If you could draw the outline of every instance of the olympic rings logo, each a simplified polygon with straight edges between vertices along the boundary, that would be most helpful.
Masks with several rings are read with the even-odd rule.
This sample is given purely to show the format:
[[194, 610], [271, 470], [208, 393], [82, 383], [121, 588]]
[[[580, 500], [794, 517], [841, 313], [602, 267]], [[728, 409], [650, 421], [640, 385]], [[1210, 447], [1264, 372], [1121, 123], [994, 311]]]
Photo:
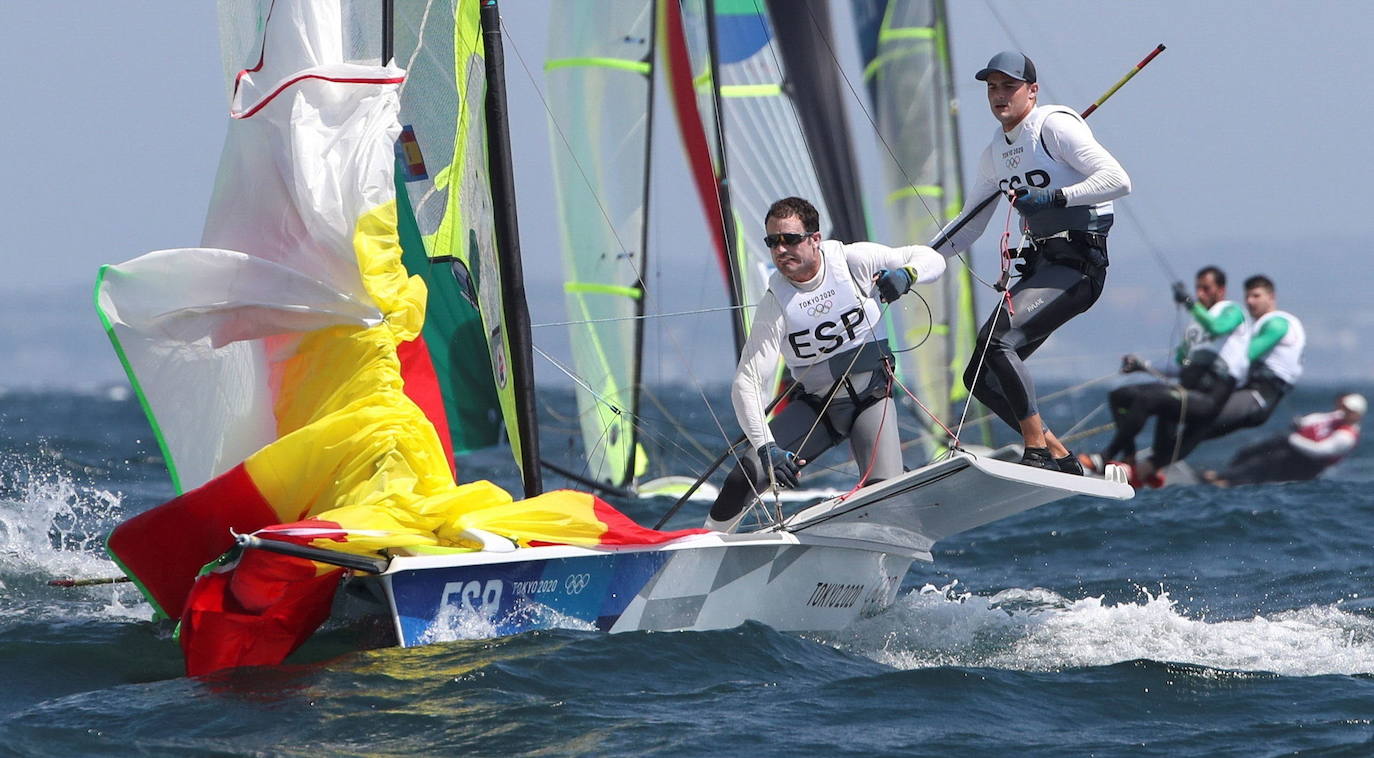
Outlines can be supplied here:
[[833, 305], [831, 301], [827, 301], [811, 307], [806, 310], [807, 315], [815, 317], [827, 314], [831, 311]]
[[567, 594], [580, 594], [587, 588], [590, 583], [590, 575], [586, 573], [569, 575], [565, 580], [564, 587]]

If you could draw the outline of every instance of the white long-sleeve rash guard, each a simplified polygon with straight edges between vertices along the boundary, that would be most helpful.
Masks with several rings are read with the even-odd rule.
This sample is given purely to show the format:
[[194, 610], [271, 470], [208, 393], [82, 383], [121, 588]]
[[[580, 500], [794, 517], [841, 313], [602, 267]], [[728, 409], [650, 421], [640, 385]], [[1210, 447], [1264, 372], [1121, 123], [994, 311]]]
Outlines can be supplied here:
[[[776, 369], [781, 354], [780, 346], [785, 330], [781, 305], [771, 291], [766, 292], [759, 304], [732, 383], [732, 401], [738, 422], [754, 449], [773, 441], [764, 410], [771, 399]], [[852, 278], [860, 284], [872, 282], [878, 270], [911, 266], [916, 272], [916, 285], [936, 281], [946, 269], [945, 258], [924, 244], [894, 248], [871, 242], [861, 242], [845, 245], [832, 239], [821, 243], [829, 253], [836, 245], [842, 247]], [[821, 270], [811, 281], [793, 284], [797, 289], [808, 292], [823, 286], [825, 268], [822, 264]], [[808, 393], [823, 394], [829, 390], [828, 386], [818, 388], [807, 386]], [[865, 377], [855, 376], [852, 380], [858, 385]]]
[[[1120, 164], [1095, 138], [1085, 122], [1066, 113], [1056, 113], [1047, 117], [1041, 127], [1041, 139], [1051, 154], [1086, 177], [1081, 181], [1062, 188], [1068, 206], [1094, 205], [1123, 197], [1131, 192], [1130, 178]], [[1025, 122], [1003, 136], [997, 136], [981, 156], [976, 185], [964, 196], [974, 204], [999, 191], [999, 178], [994, 167], [993, 149], [999, 139], [1015, 142]], [[942, 255], [951, 256], [968, 249], [984, 232], [998, 205], [995, 201], [987, 206], [937, 249]], [[961, 212], [945, 229], [949, 229], [962, 222], [965, 213]]]

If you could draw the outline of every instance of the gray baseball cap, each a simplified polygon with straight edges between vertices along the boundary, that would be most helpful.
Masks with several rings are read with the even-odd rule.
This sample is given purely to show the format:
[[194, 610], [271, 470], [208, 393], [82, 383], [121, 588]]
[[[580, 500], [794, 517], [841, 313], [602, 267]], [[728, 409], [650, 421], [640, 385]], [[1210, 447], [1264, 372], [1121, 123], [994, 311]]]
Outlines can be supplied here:
[[1019, 52], [1011, 51], [1002, 51], [993, 56], [985, 68], [979, 71], [974, 77], [980, 81], [985, 81], [992, 72], [1000, 72], [1015, 79], [1034, 84], [1037, 80], [1035, 65], [1027, 56]]

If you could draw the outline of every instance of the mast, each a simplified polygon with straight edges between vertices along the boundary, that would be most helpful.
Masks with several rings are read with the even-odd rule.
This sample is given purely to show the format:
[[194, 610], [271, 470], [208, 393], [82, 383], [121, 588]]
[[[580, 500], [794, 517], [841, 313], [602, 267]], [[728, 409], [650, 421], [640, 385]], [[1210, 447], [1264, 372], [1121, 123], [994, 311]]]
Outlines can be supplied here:
[[727, 256], [730, 264], [727, 268], [731, 304], [734, 315], [732, 322], [736, 357], [741, 353], [746, 339], [743, 284], [738, 275], [739, 246], [730, 199], [724, 119], [724, 110], [722, 106], [715, 0], [705, 0], [705, 8], [712, 101], [715, 118], [717, 155], [716, 160], [718, 167], [716, 174], [717, 191], [722, 217], [722, 225]]
[[532, 341], [520, 254], [513, 166], [510, 145], [499, 9], [496, 0], [484, 0], [480, 16], [484, 44], [487, 87], [485, 100], [487, 141], [498, 259], [502, 273], [501, 282], [503, 305], [511, 362], [510, 371], [514, 383], [517, 426], [520, 438], [521, 466], [525, 498], [532, 497], [543, 492], [534, 396], [534, 374], [531, 347]]
[[387, 65], [394, 57], [394, 0], [382, 0], [382, 66]]
[[[847, 242], [869, 239], [852, 140], [847, 124], [842, 94], [845, 90], [837, 65], [830, 53], [831, 26], [827, 0], [769, 0], [766, 4], [774, 28], [785, 77], [783, 91], [793, 102], [828, 213], [829, 237]], [[797, 99], [798, 92], [805, 93], [805, 103]]]
[[654, 126], [655, 67], [657, 34], [657, 1], [650, 2], [648, 49], [645, 62], [649, 65], [644, 153], [643, 196], [644, 221], [641, 225], [639, 284], [642, 295], [636, 302], [636, 314], [634, 340], [634, 361], [632, 367], [630, 390], [631, 396], [631, 415], [629, 451], [622, 482], [635, 482], [639, 460], [638, 420], [640, 416], [643, 369], [644, 327], [648, 286], [650, 225], [648, 219], [650, 204]]

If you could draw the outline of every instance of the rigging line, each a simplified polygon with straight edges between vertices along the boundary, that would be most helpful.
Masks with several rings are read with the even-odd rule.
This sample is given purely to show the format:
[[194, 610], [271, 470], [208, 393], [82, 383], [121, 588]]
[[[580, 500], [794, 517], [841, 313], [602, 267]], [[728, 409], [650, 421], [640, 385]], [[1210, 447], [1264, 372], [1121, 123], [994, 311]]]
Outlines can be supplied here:
[[655, 393], [651, 392], [647, 386], [641, 389], [642, 394], [663, 413], [665, 417], [681, 435], [683, 439], [689, 441], [706, 460], [710, 460], [711, 454], [695, 437], [691, 430], [685, 428], [657, 397]]
[[[586, 391], [595, 401], [618, 415], [625, 415], [630, 419], [635, 428], [642, 431], [651, 428], [651, 423], [646, 419], [630, 411], [607, 399], [595, 390], [582, 378], [563, 364], [536, 345], [531, 345], [532, 350], [547, 360]], [[679, 444], [673, 443], [669, 445], [690, 458], [693, 452]], [[656, 432], [654, 438], [660, 441], [668, 438]], [[603, 435], [610, 430], [603, 428]], [[578, 415], [579, 420], [587, 413]]]
[[1115, 429], [1115, 423], [1107, 423], [1075, 434], [1066, 436], [1060, 439], [1061, 443], [1066, 445]]
[[1069, 437], [1074, 434], [1089, 420], [1107, 407], [1108, 402], [1104, 401], [1098, 405], [1067, 430], [1064, 437]]
[[716, 307], [692, 310], [661, 313], [578, 320], [572, 320], [531, 324], [532, 328], [578, 325], [612, 322], [639, 320], [646, 320], [737, 310], [757, 308], [757, 304], [741, 304], [743, 305]]
[[[1010, 288], [1004, 290], [988, 326], [988, 335], [978, 359], [973, 378], [969, 385], [969, 392], [973, 397], [974, 388], [979, 386], [978, 381], [986, 364], [986, 359], [996, 328], [997, 322], [1003, 310], [1007, 310], [1009, 322], [1013, 315], [1012, 309], [1013, 305]], [[1000, 247], [1000, 255], [1002, 270], [1001, 284], [1006, 284], [1010, 269], [1010, 263], [1008, 243], [1010, 235], [1011, 223], [1014, 208], [1009, 204]], [[965, 402], [959, 423], [954, 434], [954, 445], [950, 446], [951, 453], [959, 443], [958, 435], [962, 432], [969, 410], [973, 403]]]
[[[510, 47], [514, 52], [526, 76], [539, 98], [549, 120], [553, 125], [565, 147], [573, 158], [574, 165], [578, 167], [579, 172], [590, 189], [591, 184], [585, 170], [577, 159], [564, 132], [558, 122], [553, 116], [551, 109], [541, 89], [535, 81], [531, 71], [518, 47], [512, 43]], [[592, 190], [591, 195], [613, 235], [623, 254], [629, 252], [617, 233], [605, 207], [596, 193]], [[632, 258], [626, 258], [642, 290], [647, 287], [644, 278], [643, 273], [634, 262]], [[722, 438], [728, 442], [729, 439], [710, 405], [706, 403], [708, 410], [716, 424]], [[695, 375], [689, 367], [687, 372], [698, 392], [705, 402], [705, 395]], [[538, 351], [571, 377], [574, 375], [541, 350]], [[687, 355], [671, 332], [670, 337], [681, 355]], [[579, 381], [588, 391], [594, 395], [597, 394], [583, 383]], [[727, 221], [722, 214], [722, 224]], [[505, 29], [504, 21], [502, 22], [503, 32]], [[506, 33], [508, 40], [510, 35]]]
[[[1142, 241], [1160, 265], [1171, 282], [1178, 281], [1178, 277], [1163, 255], [1150, 238], [1144, 231], [1144, 224], [1135, 215], [1129, 203], [1122, 207], [1123, 215], [1127, 217], [1135, 227]], [[985, 5], [1017, 49], [1023, 50], [1027, 49], [1021, 42], [1011, 27], [997, 10], [993, 3], [989, 1]], [[1042, 89], [1046, 88], [1042, 83]]]
[[[1042, 404], [1054, 399], [1070, 394], [1115, 377], [1119, 376], [1119, 372], [1114, 371], [1093, 379], [1037, 397], [1037, 404]], [[969, 419], [966, 424], [975, 424], [999, 418], [994, 414], [988, 413]], [[907, 449], [924, 441], [924, 439], [914, 439], [903, 443], [902, 448]], [[933, 438], [928, 428], [917, 427], [913, 431]]]
[[[769, 41], [768, 48], [781, 84], [785, 85], [788, 81], [787, 73], [778, 57], [775, 42], [777, 38], [775, 29], [769, 29], [771, 22], [771, 16], [766, 16], [767, 11], [760, 4], [761, 0], [754, 0], [755, 14], [762, 32]], [[806, 154], [811, 170], [811, 176], [819, 183], [819, 175], [811, 146], [806, 137], [806, 131], [801, 121], [796, 102], [784, 85], [782, 89], [789, 103], [793, 122], [806, 148]], [[822, 194], [820, 200], [824, 203], [824, 192], [818, 186], [816, 190]], [[810, 0], [802, 0], [809, 10]], [[830, 227], [834, 229], [833, 210]], [[817, 22], [812, 14], [813, 23]]]
[[[877, 137], [893, 164], [901, 174], [908, 187], [915, 188], [915, 183], [900, 160], [896, 157], [895, 152], [882, 133], [862, 97], [858, 94], [849, 78], [840, 64], [830, 39], [826, 37], [811, 5], [808, 1], [804, 4], [820, 39], [824, 42], [832, 64], [849, 90], [851, 96], [869, 123], [873, 133]], [[946, 225], [936, 212], [932, 210], [921, 193], [916, 193], [915, 196], [936, 226], [942, 228]], [[958, 255], [962, 263], [972, 272], [972, 268], [962, 254]]]
[[[554, 116], [542, 90], [535, 81], [531, 71], [517, 46], [511, 43], [507, 45], [513, 50], [526, 76], [540, 100], [549, 122], [554, 128], [582, 178], [588, 190], [621, 252], [628, 255], [630, 251], [618, 234], [616, 228], [599, 196], [595, 191], [587, 172], [579, 160], [560, 124]], [[630, 266], [641, 289], [646, 287], [644, 280], [634, 263], [630, 262]], [[505, 28], [504, 19], [502, 19], [502, 29], [509, 43], [510, 34]], [[623, 260], [632, 261], [631, 257]]]

